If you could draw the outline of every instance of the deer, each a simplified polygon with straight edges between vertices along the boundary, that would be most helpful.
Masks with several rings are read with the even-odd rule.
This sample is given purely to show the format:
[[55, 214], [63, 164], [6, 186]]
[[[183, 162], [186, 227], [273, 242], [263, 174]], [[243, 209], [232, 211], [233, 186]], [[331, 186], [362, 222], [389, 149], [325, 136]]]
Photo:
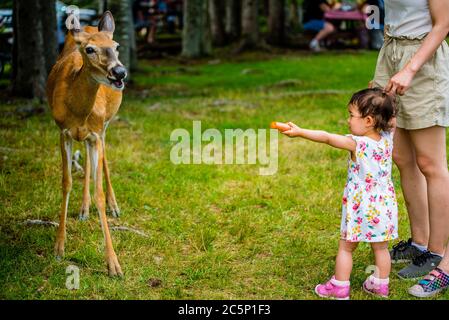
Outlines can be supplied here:
[[[113, 216], [117, 218], [120, 213], [112, 186], [106, 155], [105, 140], [105, 133], [110, 122], [119, 110], [125, 85], [124, 81], [127, 76], [127, 71], [118, 58], [118, 50], [119, 44], [113, 40], [115, 25], [113, 15], [108, 11], [103, 14], [97, 27], [86, 26], [82, 31], [78, 19], [73, 13], [68, 17], [72, 19], [72, 26], [67, 35], [66, 43], [56, 63], [50, 72], [47, 83], [47, 97], [53, 118], [60, 130], [60, 146], [62, 161], [62, 205], [59, 218], [60, 223], [56, 234], [55, 255], [59, 261], [64, 255], [64, 249], [66, 234], [66, 225], [70, 193], [72, 188], [72, 149], [73, 141], [84, 142], [86, 150], [85, 170], [83, 189], [83, 199], [80, 215], [81, 220], [88, 220], [91, 201], [89, 188], [91, 174], [93, 179], [94, 189], [94, 201], [98, 212], [104, 239], [105, 249], [105, 255], [109, 276], [124, 276], [113, 246], [106, 214], [106, 202]], [[103, 187], [103, 171], [107, 190], [105, 199]]]

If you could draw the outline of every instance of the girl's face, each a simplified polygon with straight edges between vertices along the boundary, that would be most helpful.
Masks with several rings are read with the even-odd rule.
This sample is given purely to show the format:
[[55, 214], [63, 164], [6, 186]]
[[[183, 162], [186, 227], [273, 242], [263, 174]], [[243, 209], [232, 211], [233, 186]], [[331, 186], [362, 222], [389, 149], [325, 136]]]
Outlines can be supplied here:
[[373, 127], [374, 121], [372, 117], [371, 116], [363, 117], [360, 114], [357, 107], [351, 104], [348, 108], [349, 114], [348, 123], [351, 133], [357, 136], [362, 136], [368, 133]]

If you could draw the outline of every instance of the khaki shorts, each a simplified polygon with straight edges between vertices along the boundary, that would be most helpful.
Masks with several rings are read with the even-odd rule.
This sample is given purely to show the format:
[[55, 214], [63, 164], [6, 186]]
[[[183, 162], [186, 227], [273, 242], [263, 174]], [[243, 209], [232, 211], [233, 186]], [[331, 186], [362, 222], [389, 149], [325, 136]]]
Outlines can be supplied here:
[[[432, 58], [422, 67], [413, 80], [411, 86], [403, 96], [398, 96], [398, 102], [397, 127], [411, 130], [431, 127], [436, 125], [445, 127], [449, 127], [449, 47], [445, 40]], [[386, 35], [384, 44], [379, 54], [374, 80], [374, 85], [378, 87], [385, 87], [388, 83], [390, 79], [406, 65], [418, 50], [422, 44], [424, 36], [417, 39], [411, 39], [403, 37], [399, 38], [394, 38]]]

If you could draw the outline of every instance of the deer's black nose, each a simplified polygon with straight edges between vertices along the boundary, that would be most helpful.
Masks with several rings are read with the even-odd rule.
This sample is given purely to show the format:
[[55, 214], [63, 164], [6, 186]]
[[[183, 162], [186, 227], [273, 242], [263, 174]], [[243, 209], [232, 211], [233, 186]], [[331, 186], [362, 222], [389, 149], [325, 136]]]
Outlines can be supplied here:
[[112, 71], [113, 76], [118, 80], [122, 80], [122, 79], [126, 78], [127, 74], [127, 70], [122, 66], [117, 66], [113, 68]]

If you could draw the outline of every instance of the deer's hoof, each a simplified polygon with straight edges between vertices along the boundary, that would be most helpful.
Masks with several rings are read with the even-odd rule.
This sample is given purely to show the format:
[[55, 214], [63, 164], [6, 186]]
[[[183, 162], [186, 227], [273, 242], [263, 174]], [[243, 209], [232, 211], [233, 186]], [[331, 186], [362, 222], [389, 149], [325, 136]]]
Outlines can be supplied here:
[[54, 250], [56, 259], [57, 261], [61, 261], [63, 259], [64, 255], [64, 241], [58, 240], [57, 239]]
[[111, 277], [123, 277], [123, 273], [121, 269], [121, 267], [116, 256], [117, 255], [113, 255], [107, 259], [108, 269], [110, 278]]
[[84, 202], [80, 211], [79, 220], [82, 221], [87, 221], [89, 218], [89, 210], [90, 208], [89, 204], [84, 204]]
[[82, 221], [87, 221], [89, 218], [89, 213], [87, 212], [88, 213], [84, 212], [81, 212], [79, 216], [79, 220]]
[[117, 204], [111, 201], [108, 201], [108, 204], [109, 210], [111, 214], [114, 218], [119, 218], [121, 214], [121, 213], [120, 209], [119, 209]]

